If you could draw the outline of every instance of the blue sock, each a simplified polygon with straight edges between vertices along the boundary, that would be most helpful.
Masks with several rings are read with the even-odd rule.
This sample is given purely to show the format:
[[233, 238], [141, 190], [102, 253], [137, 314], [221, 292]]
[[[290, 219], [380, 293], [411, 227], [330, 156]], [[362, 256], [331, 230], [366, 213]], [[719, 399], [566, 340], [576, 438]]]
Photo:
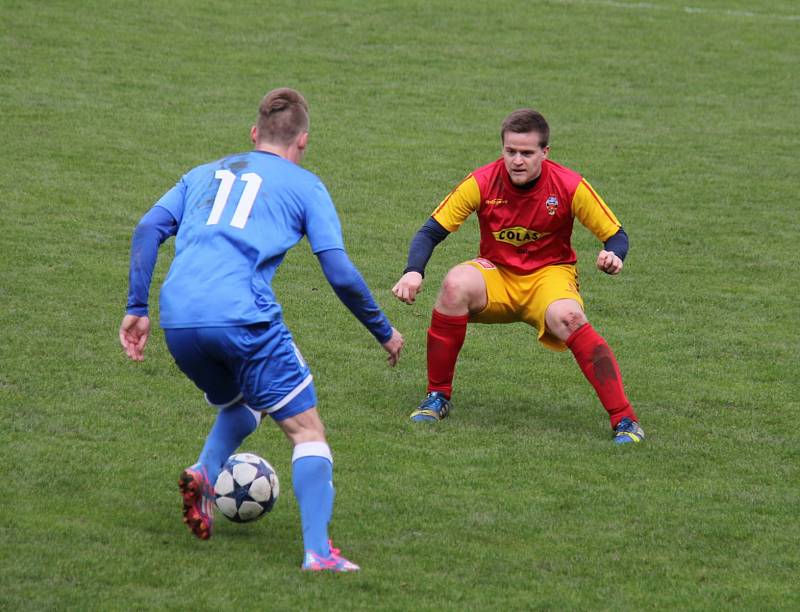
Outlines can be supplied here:
[[328, 525], [332, 515], [335, 492], [332, 480], [332, 459], [328, 445], [324, 442], [309, 442], [298, 444], [294, 450], [292, 462], [294, 492], [299, 504], [303, 532], [304, 548], [326, 557], [330, 555]]
[[261, 416], [256, 414], [246, 404], [240, 402], [235, 405], [220, 410], [213, 426], [206, 440], [198, 461], [206, 468], [211, 484], [215, 483], [223, 465], [228, 458], [241, 444], [245, 438], [257, 428]]

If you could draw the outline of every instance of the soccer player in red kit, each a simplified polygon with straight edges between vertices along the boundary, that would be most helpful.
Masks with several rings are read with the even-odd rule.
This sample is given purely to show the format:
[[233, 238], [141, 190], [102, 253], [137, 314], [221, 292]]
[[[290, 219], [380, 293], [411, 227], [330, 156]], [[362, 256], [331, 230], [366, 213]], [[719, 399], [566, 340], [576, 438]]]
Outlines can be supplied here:
[[613, 276], [622, 270], [629, 239], [612, 211], [581, 175], [548, 159], [549, 126], [541, 114], [531, 109], [520, 109], [510, 114], [501, 125], [502, 158], [470, 173], [441, 203], [411, 241], [406, 271], [393, 288], [394, 296], [411, 305], [423, 284], [424, 269], [436, 245], [459, 227], [473, 211], [478, 217], [480, 229], [479, 257], [453, 267], [445, 277], [433, 311], [427, 338], [428, 396], [410, 416], [413, 421], [439, 421], [449, 414], [455, 364], [466, 334], [467, 322], [498, 323], [524, 322], [537, 328], [539, 341], [554, 351], [569, 349], [609, 415], [615, 443], [641, 442], [645, 435], [625, 393], [617, 360], [607, 343], [585, 318], [576, 271], [576, 254], [570, 242], [575, 217], [604, 244], [596, 260], [597, 268]]

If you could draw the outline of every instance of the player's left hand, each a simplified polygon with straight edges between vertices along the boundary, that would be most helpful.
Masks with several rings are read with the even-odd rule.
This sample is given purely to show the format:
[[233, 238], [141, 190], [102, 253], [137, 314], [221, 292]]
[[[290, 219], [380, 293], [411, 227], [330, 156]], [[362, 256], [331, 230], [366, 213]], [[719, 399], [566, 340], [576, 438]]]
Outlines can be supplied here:
[[119, 337], [121, 344], [129, 358], [135, 361], [142, 361], [144, 358], [143, 352], [149, 336], [150, 328], [150, 322], [149, 317], [126, 314], [122, 321], [119, 331]]
[[596, 263], [598, 269], [608, 274], [614, 275], [619, 273], [623, 267], [623, 260], [612, 251], [601, 250], [598, 256]]

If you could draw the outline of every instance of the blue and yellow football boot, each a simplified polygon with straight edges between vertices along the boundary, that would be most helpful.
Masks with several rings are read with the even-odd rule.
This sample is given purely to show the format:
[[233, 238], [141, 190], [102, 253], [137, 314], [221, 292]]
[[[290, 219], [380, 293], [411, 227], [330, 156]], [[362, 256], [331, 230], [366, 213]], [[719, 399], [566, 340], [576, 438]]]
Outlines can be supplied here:
[[448, 415], [451, 408], [450, 402], [442, 392], [429, 392], [423, 402], [410, 415], [411, 420], [415, 422], [433, 422], [442, 420]]
[[621, 420], [616, 427], [614, 440], [615, 444], [639, 443], [645, 439], [644, 431], [638, 423], [630, 418], [626, 417]]

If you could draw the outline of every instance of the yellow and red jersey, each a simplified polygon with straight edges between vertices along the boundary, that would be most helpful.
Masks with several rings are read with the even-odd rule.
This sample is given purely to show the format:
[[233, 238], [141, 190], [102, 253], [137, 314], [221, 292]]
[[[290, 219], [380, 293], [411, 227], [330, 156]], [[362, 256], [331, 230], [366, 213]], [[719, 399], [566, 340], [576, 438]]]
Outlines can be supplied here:
[[449, 232], [456, 231], [471, 213], [477, 212], [480, 228], [480, 256], [520, 274], [529, 274], [545, 266], [559, 264], [574, 264], [577, 258], [570, 241], [575, 217], [603, 243], [618, 231], [621, 225], [611, 210], [580, 174], [549, 160], [544, 160], [540, 176], [532, 188], [516, 187], [510, 180], [502, 158], [496, 161], [475, 170], [444, 199], [432, 214], [433, 218]]

